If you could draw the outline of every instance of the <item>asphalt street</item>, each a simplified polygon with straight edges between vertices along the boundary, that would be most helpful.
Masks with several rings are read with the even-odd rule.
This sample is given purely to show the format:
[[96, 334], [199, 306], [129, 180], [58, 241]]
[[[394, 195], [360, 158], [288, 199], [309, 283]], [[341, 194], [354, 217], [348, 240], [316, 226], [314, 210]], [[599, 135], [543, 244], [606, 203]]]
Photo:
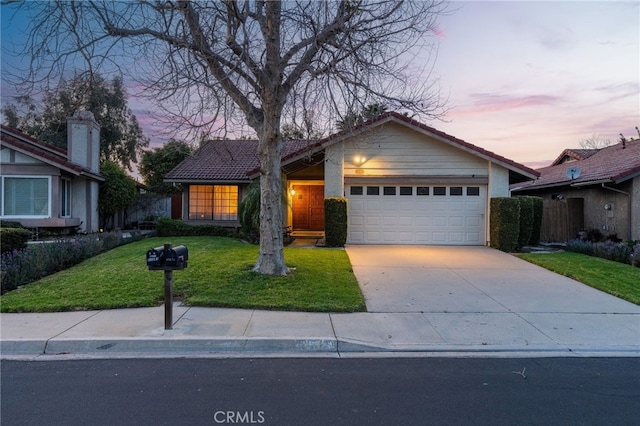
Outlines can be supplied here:
[[33, 424], [44, 425], [195, 425], [218, 424], [312, 425], [548, 425], [552, 424], [635, 425], [640, 424], [640, 371], [638, 358], [408, 358], [318, 359], [314, 358], [278, 359], [140, 359], [21, 361], [2, 360], [1, 424], [9, 425]]

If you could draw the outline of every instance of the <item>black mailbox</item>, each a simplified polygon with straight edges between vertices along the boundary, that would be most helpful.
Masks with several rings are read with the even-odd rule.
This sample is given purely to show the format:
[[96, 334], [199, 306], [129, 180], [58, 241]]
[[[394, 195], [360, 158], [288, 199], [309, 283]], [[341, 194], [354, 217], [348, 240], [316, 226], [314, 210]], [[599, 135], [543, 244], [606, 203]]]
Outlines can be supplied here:
[[181, 245], [172, 248], [166, 253], [164, 255], [164, 266], [174, 268], [186, 268], [188, 261], [188, 251], [187, 246]]
[[165, 255], [164, 252], [164, 247], [159, 247], [153, 248], [147, 251], [147, 255], [146, 258], [147, 262], [147, 266], [152, 267], [160, 267], [164, 266]]

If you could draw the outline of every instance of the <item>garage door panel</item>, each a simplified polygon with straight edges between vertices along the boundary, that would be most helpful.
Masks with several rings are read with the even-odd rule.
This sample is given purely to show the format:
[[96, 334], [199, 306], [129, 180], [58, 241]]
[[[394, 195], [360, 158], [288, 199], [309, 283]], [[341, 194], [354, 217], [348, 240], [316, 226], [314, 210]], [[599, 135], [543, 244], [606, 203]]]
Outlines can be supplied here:
[[[419, 195], [415, 185], [411, 195], [400, 195], [400, 186], [407, 186], [398, 184], [394, 196], [391, 189], [386, 196], [380, 187], [379, 195], [350, 195], [348, 206], [349, 233], [348, 242], [356, 244], [393, 244], [482, 245], [485, 241], [485, 230], [486, 186], [474, 187], [473, 191], [468, 191], [462, 186], [463, 192], [460, 196], [460, 184], [452, 190], [453, 185], [446, 187], [446, 195], [435, 195], [434, 185], [430, 187], [429, 195]], [[442, 187], [438, 187], [438, 193], [443, 194]], [[347, 187], [347, 194], [351, 193]]]

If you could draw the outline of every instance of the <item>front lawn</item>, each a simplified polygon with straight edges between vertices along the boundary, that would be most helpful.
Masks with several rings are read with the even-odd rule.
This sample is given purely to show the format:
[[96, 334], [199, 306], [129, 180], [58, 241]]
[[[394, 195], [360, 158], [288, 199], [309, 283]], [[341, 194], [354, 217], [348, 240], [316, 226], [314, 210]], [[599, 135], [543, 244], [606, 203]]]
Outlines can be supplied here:
[[146, 252], [149, 248], [161, 246], [169, 240], [175, 245], [185, 244], [189, 251], [188, 268], [173, 273], [175, 299], [182, 299], [185, 305], [198, 306], [325, 312], [345, 312], [366, 311], [365, 304], [345, 250], [330, 249], [285, 248], [285, 259], [292, 272], [286, 277], [268, 277], [252, 272], [251, 268], [258, 255], [258, 247], [234, 239], [218, 237], [177, 237], [173, 238], [151, 238], [122, 246], [87, 260], [76, 266], [0, 296], [0, 312], [43, 312], [124, 308], [157, 306], [163, 302], [163, 271], [149, 271], [146, 265]]
[[640, 305], [640, 268], [629, 265], [587, 255], [569, 252], [560, 252], [548, 254], [518, 254], [520, 258], [560, 274], [571, 278], [597, 289], [634, 303]]

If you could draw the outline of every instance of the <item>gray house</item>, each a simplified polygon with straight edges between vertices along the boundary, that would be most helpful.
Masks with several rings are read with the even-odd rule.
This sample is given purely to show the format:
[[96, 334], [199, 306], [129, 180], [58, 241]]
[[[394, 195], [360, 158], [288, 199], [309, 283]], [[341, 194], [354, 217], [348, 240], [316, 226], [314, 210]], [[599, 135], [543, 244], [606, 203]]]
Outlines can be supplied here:
[[98, 205], [99, 183], [103, 181], [99, 168], [100, 130], [91, 112], [82, 111], [67, 120], [68, 130], [67, 151], [31, 137], [18, 130], [2, 125], [0, 135], [1, 150], [0, 155], [0, 219], [19, 222], [25, 227], [38, 228], [77, 229], [82, 232], [95, 232], [99, 231]]

